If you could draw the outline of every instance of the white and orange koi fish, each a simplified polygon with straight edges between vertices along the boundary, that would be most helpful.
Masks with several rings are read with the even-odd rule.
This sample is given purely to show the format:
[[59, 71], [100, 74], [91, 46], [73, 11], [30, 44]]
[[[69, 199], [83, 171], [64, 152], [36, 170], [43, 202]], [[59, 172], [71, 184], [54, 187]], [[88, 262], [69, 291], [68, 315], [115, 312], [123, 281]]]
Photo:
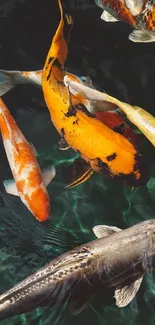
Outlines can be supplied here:
[[38, 164], [35, 153], [35, 149], [29, 144], [20, 130], [12, 116], [4, 103], [0, 97], [0, 128], [2, 136], [4, 146], [8, 160], [14, 179], [14, 181], [10, 180], [4, 181], [4, 185], [6, 192], [10, 194], [19, 196], [23, 202], [38, 221], [42, 222], [48, 220], [50, 216], [50, 202], [48, 193], [46, 187], [54, 177], [56, 173], [54, 165], [47, 169], [42, 173]]

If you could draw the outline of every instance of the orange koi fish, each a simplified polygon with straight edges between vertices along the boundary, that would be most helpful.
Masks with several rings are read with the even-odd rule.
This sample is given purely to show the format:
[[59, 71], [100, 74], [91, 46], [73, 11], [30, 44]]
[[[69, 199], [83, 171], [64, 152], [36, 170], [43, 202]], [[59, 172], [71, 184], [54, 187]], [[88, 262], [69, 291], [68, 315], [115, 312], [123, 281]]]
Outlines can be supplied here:
[[72, 19], [70, 16], [64, 15], [60, 0], [58, 0], [61, 16], [60, 22], [55, 34], [44, 65], [42, 76], [42, 85], [45, 101], [49, 110], [52, 122], [55, 127], [61, 136], [72, 149], [80, 154], [81, 158], [87, 163], [87, 172], [80, 176], [75, 185], [79, 184], [87, 179], [95, 172], [99, 172], [112, 177], [119, 176], [130, 185], [134, 186], [146, 183], [150, 175], [144, 168], [142, 157], [131, 143], [119, 133], [115, 132], [99, 121], [89, 112], [85, 106], [85, 101], [80, 94], [74, 95], [70, 93], [69, 88], [64, 83], [65, 72], [64, 71], [64, 64], [68, 54], [68, 47], [67, 43], [72, 25]]
[[2, 100], [0, 98], [0, 128], [2, 136], [4, 146], [8, 160], [14, 179], [14, 181], [9, 181], [11, 180], [4, 181], [4, 185], [6, 192], [10, 194], [19, 196], [23, 202], [38, 221], [42, 222], [48, 220], [50, 215], [50, 205], [49, 196], [46, 187], [50, 182], [56, 174], [55, 167], [53, 166], [49, 168], [44, 171], [43, 176], [42, 174], [35, 155], [35, 150], [27, 141], [14, 120], [9, 111]]
[[140, 42], [144, 43], [151, 42], [155, 42], [155, 5], [154, 1], [150, 0], [95, 0], [96, 5], [104, 9], [100, 18], [107, 22], [111, 22], [122, 21], [127, 23], [131, 25], [135, 30], [129, 35], [129, 39], [134, 42]]

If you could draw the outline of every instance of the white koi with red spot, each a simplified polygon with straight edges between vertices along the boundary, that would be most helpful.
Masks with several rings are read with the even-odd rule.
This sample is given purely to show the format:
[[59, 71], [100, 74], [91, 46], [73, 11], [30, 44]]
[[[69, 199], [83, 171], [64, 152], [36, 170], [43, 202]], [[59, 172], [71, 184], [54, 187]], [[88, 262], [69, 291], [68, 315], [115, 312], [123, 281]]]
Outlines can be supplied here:
[[15, 195], [19, 195], [22, 201], [36, 218], [38, 221], [42, 222], [48, 220], [50, 215], [50, 202], [48, 193], [46, 187], [54, 177], [56, 173], [54, 165], [45, 170], [42, 174], [34, 152], [34, 148], [29, 144], [20, 130], [3, 101], [0, 98], [0, 127], [4, 146], [8, 160], [14, 179], [14, 181], [4, 181], [4, 185], [6, 190], [9, 194]]

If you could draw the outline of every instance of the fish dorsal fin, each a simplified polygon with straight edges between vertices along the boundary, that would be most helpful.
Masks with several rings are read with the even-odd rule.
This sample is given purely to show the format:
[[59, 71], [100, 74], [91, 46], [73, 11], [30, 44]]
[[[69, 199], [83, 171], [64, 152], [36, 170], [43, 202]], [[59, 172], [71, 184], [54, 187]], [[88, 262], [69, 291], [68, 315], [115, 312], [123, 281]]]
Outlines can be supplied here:
[[147, 32], [139, 30], [134, 30], [131, 34], [130, 32], [129, 39], [130, 40], [137, 43], [137, 42], [144, 43], [155, 42], [155, 35], [152, 33]]
[[114, 296], [116, 300], [116, 305], [119, 307], [124, 307], [126, 306], [132, 301], [139, 289], [142, 281], [143, 279], [143, 274], [142, 277], [135, 281], [130, 284], [118, 286], [115, 290], [115, 292]]
[[98, 226], [93, 227], [93, 229], [92, 229], [94, 233], [97, 238], [101, 238], [106, 237], [122, 230], [122, 229], [119, 228], [114, 226], [100, 225], [96, 225]]
[[109, 14], [105, 9], [101, 15], [101, 19], [105, 21], [106, 22], [118, 22], [118, 19], [117, 19], [110, 14]]

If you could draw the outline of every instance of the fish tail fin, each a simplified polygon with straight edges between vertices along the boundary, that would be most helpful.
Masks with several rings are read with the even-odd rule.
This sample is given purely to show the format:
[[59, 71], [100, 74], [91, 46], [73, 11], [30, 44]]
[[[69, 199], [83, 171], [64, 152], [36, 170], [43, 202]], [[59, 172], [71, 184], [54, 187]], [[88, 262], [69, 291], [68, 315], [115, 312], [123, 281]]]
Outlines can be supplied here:
[[4, 95], [6, 93], [13, 88], [21, 84], [23, 84], [27, 83], [26, 79], [22, 73], [21, 71], [14, 71], [4, 70], [0, 69], [0, 96]]
[[71, 30], [73, 21], [71, 16], [66, 14], [64, 14], [61, 2], [61, 0], [58, 0], [58, 3], [60, 11], [60, 15], [61, 15], [59, 24], [55, 34], [52, 41], [51, 46], [48, 53], [43, 71], [43, 80], [44, 78], [48, 80], [49, 80], [51, 74], [52, 68], [53, 67], [55, 67], [61, 71], [64, 69], [64, 64], [66, 60], [68, 53], [68, 43]]
[[[61, 0], [58, 0], [58, 3], [60, 11], [60, 22], [56, 32], [53, 38], [53, 42], [61, 42], [60, 36], [62, 39], [64, 43], [64, 39], [67, 44], [68, 43], [70, 34], [72, 28], [73, 20], [71, 15], [64, 13], [62, 5]], [[68, 48], [67, 50], [66, 57], [67, 57], [68, 52]]]

